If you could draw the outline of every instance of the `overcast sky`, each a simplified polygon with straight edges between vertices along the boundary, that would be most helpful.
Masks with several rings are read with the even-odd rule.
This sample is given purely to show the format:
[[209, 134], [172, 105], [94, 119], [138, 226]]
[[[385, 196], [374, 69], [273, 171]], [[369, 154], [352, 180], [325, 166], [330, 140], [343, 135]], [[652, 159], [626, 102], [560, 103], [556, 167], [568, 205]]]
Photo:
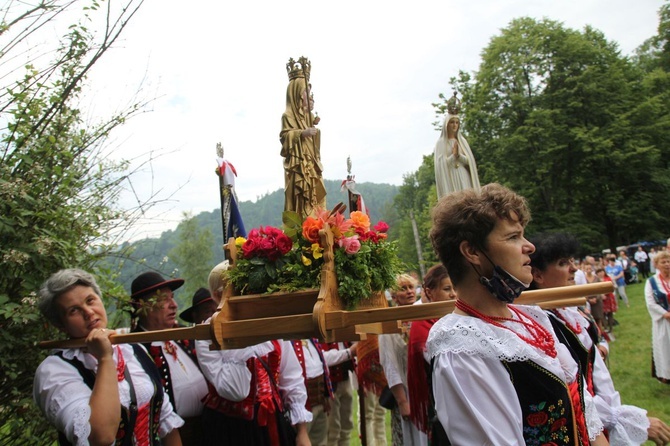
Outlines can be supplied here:
[[[115, 136], [116, 156], [128, 158], [151, 151], [165, 153], [134, 184], [145, 197], [150, 189], [162, 189], [165, 195], [180, 188], [173, 198], [146, 216], [154, 222], [144, 226], [134, 236], [154, 236], [177, 225], [182, 211], [210, 211], [220, 206], [215, 173], [215, 143], [222, 142], [226, 157], [238, 168], [237, 191], [240, 200], [250, 200], [283, 187], [283, 172], [279, 136], [288, 80], [285, 67], [289, 57], [307, 56], [312, 62], [312, 82], [322, 134], [321, 150], [325, 179], [342, 180], [346, 175], [346, 157], [351, 156], [357, 181], [401, 185], [403, 174], [417, 170], [424, 155], [430, 154], [439, 135], [431, 125], [435, 118], [431, 103], [438, 101], [438, 93], [452, 94], [447, 81], [461, 70], [477, 71], [482, 50], [512, 19], [524, 16], [554, 19], [579, 30], [588, 24], [600, 30], [627, 55], [656, 31], [661, 0], [504, 0], [384, 2], [380, 1], [299, 2], [277, 1], [148, 1], [132, 22], [121, 43], [98, 64], [91, 76], [93, 113], [101, 113], [127, 103], [141, 83], [141, 97], [157, 97], [149, 112], [128, 122]], [[342, 198], [332, 197], [330, 205]]]

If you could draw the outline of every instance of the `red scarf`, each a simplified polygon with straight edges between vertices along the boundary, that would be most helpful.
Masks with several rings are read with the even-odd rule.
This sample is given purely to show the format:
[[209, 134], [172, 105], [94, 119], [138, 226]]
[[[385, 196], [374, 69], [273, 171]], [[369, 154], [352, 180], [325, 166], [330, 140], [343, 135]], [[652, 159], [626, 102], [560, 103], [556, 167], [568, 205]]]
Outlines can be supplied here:
[[378, 335], [368, 335], [367, 339], [359, 341], [357, 349], [358, 364], [357, 369], [357, 376], [359, 384], [367, 391], [371, 391], [379, 397], [383, 389], [388, 385], [380, 361], [379, 352]]
[[428, 383], [428, 377], [426, 372], [428, 363], [425, 361], [424, 354], [426, 342], [430, 329], [438, 319], [430, 319], [412, 322], [408, 346], [408, 370], [407, 377], [410, 411], [410, 420], [419, 430], [425, 433], [429, 432], [429, 418], [428, 410], [431, 404], [430, 397], [430, 391]]

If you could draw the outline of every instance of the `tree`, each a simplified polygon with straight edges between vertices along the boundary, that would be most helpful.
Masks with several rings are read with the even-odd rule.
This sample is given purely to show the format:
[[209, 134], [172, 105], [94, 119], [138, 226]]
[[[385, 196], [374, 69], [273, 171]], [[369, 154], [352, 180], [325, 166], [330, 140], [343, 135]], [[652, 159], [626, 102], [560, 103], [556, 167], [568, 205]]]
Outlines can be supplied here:
[[[33, 347], [36, 340], [52, 337], [55, 333], [41, 322], [34, 304], [37, 289], [47, 276], [64, 266], [94, 269], [95, 262], [109, 251], [110, 247], [151, 203], [143, 203], [136, 209], [119, 209], [118, 198], [134, 172], [128, 162], [109, 160], [104, 149], [110, 132], [143, 110], [143, 102], [136, 102], [127, 109], [99, 123], [85, 123], [79, 97], [85, 90], [86, 78], [91, 69], [118, 39], [128, 22], [142, 5], [142, 1], [129, 0], [117, 13], [113, 13], [110, 4], [102, 11], [97, 0], [85, 4], [72, 0], [44, 0], [31, 4], [24, 2], [9, 2], [2, 7], [3, 13], [0, 29], [0, 58], [4, 85], [0, 85], [0, 222], [0, 255], [3, 265], [0, 274], [0, 393], [4, 396], [0, 406], [0, 444], [48, 444], [54, 440], [53, 429], [45, 423], [32, 402], [32, 375], [45, 353]], [[75, 13], [77, 7], [81, 8], [81, 19], [69, 27], [53, 53], [42, 47], [36, 49], [27, 63], [15, 67], [16, 60], [25, 60], [29, 37]], [[123, 290], [104, 276], [97, 275], [108, 296], [122, 298]], [[96, 37], [88, 27], [100, 14], [107, 22], [102, 34]]]
[[[399, 239], [399, 256], [407, 265], [423, 272], [437, 261], [433, 248], [428, 236], [432, 223], [430, 211], [437, 202], [435, 183], [433, 155], [428, 155], [423, 157], [423, 163], [416, 172], [405, 174], [403, 184], [394, 200], [395, 207], [400, 217], [398, 234], [391, 234]], [[415, 243], [417, 238], [420, 243]]]
[[640, 72], [629, 60], [621, 56], [615, 44], [608, 42], [600, 32], [588, 27], [581, 31], [567, 29], [554, 20], [514, 19], [484, 50], [479, 71], [472, 76], [463, 73], [451, 83], [463, 95], [464, 127], [477, 158], [482, 183], [499, 182], [526, 196], [533, 213], [531, 231], [562, 230], [577, 233], [587, 249], [633, 242], [639, 237], [654, 234], [663, 221], [647, 211], [655, 206], [667, 211], [668, 205], [660, 192], [663, 188], [656, 165], [662, 151], [646, 139], [642, 140], [631, 123], [631, 112], [643, 91], [639, 83]]
[[177, 228], [178, 236], [178, 244], [171, 250], [169, 255], [177, 266], [179, 272], [178, 276], [185, 280], [183, 295], [187, 301], [182, 303], [182, 309], [191, 305], [190, 299], [199, 287], [208, 287], [207, 281], [209, 273], [215, 264], [213, 258], [212, 246], [215, 238], [209, 228], [199, 228], [197, 218], [185, 211], [182, 221]]
[[659, 10], [659, 20], [658, 33], [654, 36], [644, 42], [636, 51], [636, 59], [641, 68], [648, 72], [653, 70], [659, 68], [666, 72], [670, 71], [670, 3], [666, 2]]
[[[660, 155], [656, 163], [657, 169], [653, 170], [654, 180], [648, 187], [660, 187], [659, 192], [666, 194], [670, 187], [670, 35], [670, 3], [666, 3], [659, 9], [659, 19], [658, 34], [647, 40], [637, 49], [635, 62], [643, 72], [641, 76], [641, 93], [637, 102], [631, 112], [630, 123], [638, 134], [641, 141], [660, 150]], [[667, 209], [654, 207], [648, 211], [657, 214]], [[665, 237], [668, 233], [661, 233], [658, 238]]]

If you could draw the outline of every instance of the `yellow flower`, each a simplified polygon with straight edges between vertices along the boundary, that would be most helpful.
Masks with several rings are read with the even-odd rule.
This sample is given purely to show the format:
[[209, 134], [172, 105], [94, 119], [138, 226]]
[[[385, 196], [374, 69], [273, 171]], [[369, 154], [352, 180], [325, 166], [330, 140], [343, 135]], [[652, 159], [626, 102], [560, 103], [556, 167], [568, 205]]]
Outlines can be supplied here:
[[235, 239], [235, 244], [237, 248], [241, 248], [244, 243], [246, 242], [246, 238], [240, 236]]
[[314, 243], [311, 245], [312, 255], [314, 259], [318, 259], [322, 257], [323, 247], [322, 249], [318, 243]]
[[312, 261], [308, 258], [306, 256], [302, 255], [302, 261], [303, 265], [308, 266], [310, 266], [312, 263]]

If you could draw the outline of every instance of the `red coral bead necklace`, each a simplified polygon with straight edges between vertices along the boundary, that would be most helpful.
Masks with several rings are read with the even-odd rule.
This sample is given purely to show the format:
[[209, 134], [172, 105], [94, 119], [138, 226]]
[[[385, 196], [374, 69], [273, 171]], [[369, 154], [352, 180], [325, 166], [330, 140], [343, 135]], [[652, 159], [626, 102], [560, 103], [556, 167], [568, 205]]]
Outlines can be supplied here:
[[[477, 310], [462, 300], [457, 299], [455, 304], [457, 308], [469, 315], [480, 319], [490, 324], [513, 332], [521, 339], [525, 342], [541, 350], [554, 359], [557, 355], [553, 337], [549, 331], [531, 317], [527, 315], [520, 310], [512, 306], [507, 306], [518, 318], [511, 318], [491, 316], [486, 315]], [[506, 326], [501, 322], [512, 322], [524, 325], [532, 337], [526, 336]]]

